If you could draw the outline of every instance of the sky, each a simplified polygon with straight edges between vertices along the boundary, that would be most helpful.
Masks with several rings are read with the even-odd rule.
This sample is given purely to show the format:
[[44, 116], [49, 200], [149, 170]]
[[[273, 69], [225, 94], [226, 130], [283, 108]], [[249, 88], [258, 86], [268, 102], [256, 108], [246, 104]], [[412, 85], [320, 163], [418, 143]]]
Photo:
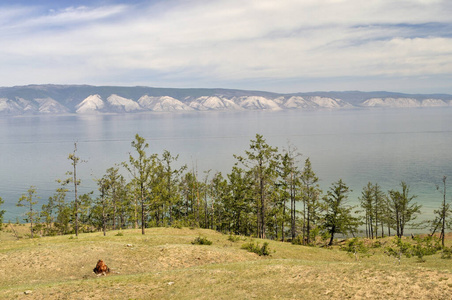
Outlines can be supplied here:
[[48, 0], [1, 0], [0, 5], [0, 86], [10, 86], [34, 84], [76, 84], [189, 88], [231, 88], [285, 93], [323, 91], [387, 91], [411, 93], [452, 93], [452, 0], [197, 0], [153, 0], [149, 1], [95, 0], [88, 1]]

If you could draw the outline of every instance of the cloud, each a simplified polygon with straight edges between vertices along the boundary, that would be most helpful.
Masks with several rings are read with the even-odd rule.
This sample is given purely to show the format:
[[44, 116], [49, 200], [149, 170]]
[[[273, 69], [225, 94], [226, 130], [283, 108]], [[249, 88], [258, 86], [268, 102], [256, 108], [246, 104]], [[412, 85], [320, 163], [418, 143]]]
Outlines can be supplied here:
[[247, 1], [230, 0], [214, 1], [184, 0], [131, 3], [125, 2], [102, 6], [67, 7], [63, 9], [20, 7], [1, 9], [0, 34], [1, 39], [0, 62], [8, 74], [3, 81], [11, 84], [48, 82], [57, 83], [89, 83], [144, 84], [149, 85], [175, 82], [201, 86], [246, 81], [251, 83], [288, 80], [293, 81], [297, 78], [322, 78], [330, 82], [335, 78], [417, 76], [429, 75], [433, 76], [450, 75], [452, 70], [451, 4], [447, 1], [372, 0], [368, 1], [324, 0], [294, 1], [253, 0]]

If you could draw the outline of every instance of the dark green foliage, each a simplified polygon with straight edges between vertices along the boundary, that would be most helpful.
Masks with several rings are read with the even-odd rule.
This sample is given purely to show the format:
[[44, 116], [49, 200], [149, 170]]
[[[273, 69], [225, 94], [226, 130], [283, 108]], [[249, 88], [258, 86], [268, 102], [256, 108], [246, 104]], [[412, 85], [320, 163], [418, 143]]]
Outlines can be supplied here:
[[182, 229], [183, 227], [183, 226], [182, 222], [176, 221], [174, 222], [173, 222], [172, 226], [173, 228]]
[[359, 260], [359, 254], [361, 254], [365, 256], [370, 256], [369, 252], [369, 248], [365, 245], [364, 240], [357, 237], [355, 237], [355, 238], [347, 240], [344, 246], [341, 247], [341, 250], [346, 251], [350, 254], [354, 256], [356, 260]]
[[17, 204], [19, 207], [27, 206], [29, 211], [24, 214], [27, 216], [26, 222], [30, 222], [30, 235], [32, 239], [33, 237], [33, 232], [34, 234], [33, 226], [33, 222], [36, 221], [36, 216], [37, 218], [39, 214], [35, 211], [34, 212], [34, 207], [38, 202], [36, 194], [36, 188], [32, 185], [28, 190], [28, 196], [27, 194], [23, 194], [20, 198]]
[[302, 185], [302, 196], [301, 196], [303, 203], [303, 244], [307, 245], [312, 243], [315, 239], [316, 235], [318, 235], [318, 228], [315, 227], [316, 222], [319, 218], [320, 204], [320, 196], [322, 192], [320, 188], [318, 183], [319, 179], [314, 172], [309, 158], [305, 160], [305, 165], [302, 171], [300, 178]]
[[195, 239], [195, 240], [191, 242], [194, 245], [211, 245], [212, 243], [213, 242], [204, 237], [198, 237], [196, 238]]
[[407, 241], [403, 241], [403, 238], [396, 237], [393, 241], [394, 247], [389, 247], [385, 250], [388, 255], [396, 257], [400, 263], [401, 258], [403, 253], [405, 257], [409, 258], [415, 255], [421, 263], [425, 261], [424, 256], [436, 254], [441, 248], [440, 239], [430, 236], [423, 237], [414, 237], [414, 244]]
[[270, 255], [270, 251], [268, 242], [264, 242], [263, 246], [261, 247], [258, 242], [255, 243], [251, 241], [251, 242], [243, 244], [241, 247], [241, 249], [247, 250], [248, 252], [252, 252], [257, 254], [260, 256], [266, 256]]
[[240, 240], [240, 236], [234, 235], [229, 235], [228, 238], [228, 240], [232, 242], [236, 242]]
[[278, 156], [277, 152], [278, 148], [268, 145], [262, 135], [256, 134], [256, 140], [251, 140], [250, 149], [251, 150], [245, 151], [245, 157], [235, 156], [236, 159], [247, 168], [254, 187], [253, 195], [256, 212], [256, 226], [257, 236], [260, 238], [266, 238], [267, 224], [269, 220], [269, 213], [268, 213], [271, 200], [272, 191], [275, 185], [277, 177]]
[[372, 248], [380, 248], [382, 247], [382, 243], [378, 240], [376, 241], [374, 241], [371, 245]]
[[299, 235], [297, 236], [296, 237], [292, 239], [291, 243], [295, 245], [303, 245], [304, 243], [303, 244], [303, 240], [302, 236]]
[[[3, 222], [3, 216], [5, 212], [5, 210], [0, 210], [0, 230], [2, 230]], [[4, 202], [0, 196], [0, 207]]]
[[118, 232], [115, 236], [123, 236], [124, 234], [122, 232]]
[[329, 246], [333, 244], [334, 235], [338, 233], [346, 234], [350, 233], [354, 234], [357, 230], [359, 224], [359, 219], [351, 214], [354, 207], [347, 205], [348, 194], [350, 191], [349, 187], [341, 179], [334, 183], [323, 199], [326, 210], [324, 217], [324, 227], [330, 236]]
[[412, 221], [416, 219], [417, 215], [420, 214], [420, 210], [421, 206], [414, 202], [415, 203], [411, 202], [418, 196], [413, 195], [409, 195], [410, 188], [405, 182], [401, 182], [400, 187], [401, 185], [402, 191], [390, 190], [389, 193], [389, 200], [388, 215], [391, 219], [391, 223], [396, 230], [397, 235], [400, 239], [404, 234], [404, 230]]
[[398, 260], [399, 264], [402, 257], [402, 254], [409, 258], [411, 257], [411, 250], [412, 246], [409, 242], [405, 242], [399, 237], [395, 237], [393, 241], [394, 246], [392, 247], [387, 247], [385, 252], [387, 255], [395, 257]]
[[442, 249], [441, 258], [444, 259], [451, 259], [452, 257], [452, 247], [448, 248], [446, 247]]

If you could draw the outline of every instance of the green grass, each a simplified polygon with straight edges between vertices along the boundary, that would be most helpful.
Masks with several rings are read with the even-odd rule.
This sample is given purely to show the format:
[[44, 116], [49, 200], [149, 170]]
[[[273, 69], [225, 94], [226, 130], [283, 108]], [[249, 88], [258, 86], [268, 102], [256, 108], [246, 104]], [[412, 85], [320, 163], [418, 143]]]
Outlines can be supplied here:
[[[0, 299], [254, 299], [408, 299], [449, 299], [452, 292], [452, 261], [440, 259], [440, 254], [425, 257], [425, 263], [418, 263], [415, 258], [402, 258], [401, 263], [396, 263], [395, 259], [384, 254], [384, 247], [369, 250], [373, 255], [357, 260], [336, 247], [331, 249], [307, 247], [269, 240], [270, 256], [260, 256], [240, 248], [244, 243], [257, 242], [262, 245], [264, 241], [257, 239], [243, 239], [231, 241], [228, 236], [210, 230], [179, 228], [153, 228], [146, 230], [146, 235], [141, 235], [141, 230], [121, 230], [122, 236], [117, 235], [118, 231], [108, 232], [105, 238], [102, 233], [81, 234], [78, 238], [61, 236], [30, 239], [24, 238], [17, 240], [7, 232], [0, 232]], [[108, 276], [95, 276], [92, 270], [100, 258], [113, 270]], [[200, 236], [212, 241], [212, 245], [192, 245], [193, 241]], [[33, 291], [29, 296], [24, 294], [26, 290]]]

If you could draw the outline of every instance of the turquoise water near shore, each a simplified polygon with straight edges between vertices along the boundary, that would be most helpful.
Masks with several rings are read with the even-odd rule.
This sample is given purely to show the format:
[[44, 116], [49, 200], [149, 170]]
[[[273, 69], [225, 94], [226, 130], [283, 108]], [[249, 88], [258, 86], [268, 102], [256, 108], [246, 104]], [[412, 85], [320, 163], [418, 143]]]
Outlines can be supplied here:
[[79, 155], [85, 162], [79, 165], [82, 192], [96, 190], [94, 179], [101, 177], [107, 168], [128, 159], [128, 154], [132, 149], [130, 144], [137, 132], [151, 144], [148, 153], [162, 153], [165, 149], [180, 155], [179, 163], [196, 168], [201, 176], [207, 169], [228, 173], [235, 162], [232, 154], [243, 154], [256, 134], [263, 134], [268, 143], [281, 149], [292, 143], [303, 155], [300, 160], [310, 157], [314, 170], [321, 179], [321, 186], [325, 190], [335, 181], [341, 178], [351, 187], [350, 202], [357, 204], [363, 186], [370, 182], [378, 182], [385, 190], [397, 188], [402, 179], [410, 185], [412, 193], [418, 195], [416, 201], [423, 205], [421, 219], [429, 219], [441, 202], [442, 194], [436, 190], [444, 175], [449, 175], [448, 182], [452, 182], [452, 108], [417, 109], [317, 111], [243, 112], [158, 113], [144, 114], [106, 115], [30, 116], [0, 118], [0, 195], [6, 203], [1, 208], [6, 210], [5, 220], [15, 221], [17, 217], [22, 218], [22, 210], [16, 207], [17, 199], [32, 185], [36, 186], [41, 202], [45, 202], [58, 186], [56, 179], [66, 177], [64, 173], [72, 168], [67, 158], [77, 141]]

